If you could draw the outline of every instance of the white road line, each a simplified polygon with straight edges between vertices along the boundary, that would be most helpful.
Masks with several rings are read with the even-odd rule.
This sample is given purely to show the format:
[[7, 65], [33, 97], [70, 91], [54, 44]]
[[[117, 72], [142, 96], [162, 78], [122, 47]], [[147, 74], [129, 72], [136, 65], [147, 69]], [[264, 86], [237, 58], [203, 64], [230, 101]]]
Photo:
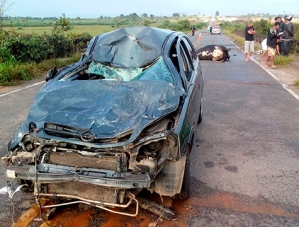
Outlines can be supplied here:
[[[280, 79], [271, 72], [264, 67], [255, 60], [256, 59], [250, 58], [263, 69], [271, 76], [279, 83], [281, 84], [284, 89], [285, 89], [298, 100], [299, 100], [299, 95], [298, 95], [292, 90], [288, 88], [288, 85], [281, 83]], [[245, 54], [243, 50], [232, 41], [225, 36], [229, 41], [233, 44], [241, 51]]]
[[14, 90], [0, 95], [0, 98], [14, 93], [27, 89], [38, 85], [46, 82], [44, 81], [39, 82], [28, 86], [26, 86], [26, 87]]

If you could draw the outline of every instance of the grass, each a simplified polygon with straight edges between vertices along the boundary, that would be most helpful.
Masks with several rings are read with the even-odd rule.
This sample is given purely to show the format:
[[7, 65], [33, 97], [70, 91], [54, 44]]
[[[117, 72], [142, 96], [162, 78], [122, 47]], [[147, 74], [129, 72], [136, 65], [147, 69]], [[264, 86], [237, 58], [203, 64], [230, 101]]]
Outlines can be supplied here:
[[46, 60], [38, 64], [34, 63], [21, 64], [13, 58], [3, 63], [0, 63], [0, 86], [11, 86], [21, 84], [22, 82], [30, 80], [35, 78], [39, 78], [45, 75], [46, 72], [51, 69], [55, 66], [59, 68], [73, 63], [79, 61], [81, 54], [77, 53], [68, 58], [52, 59]]
[[230, 31], [226, 30], [223, 30], [222, 33], [227, 36], [231, 38], [238, 46], [244, 46], [244, 38], [239, 36], [235, 34]]
[[274, 60], [274, 64], [276, 65], [280, 65], [286, 68], [289, 67], [290, 63], [294, 61], [294, 57], [292, 55], [288, 56], [276, 55], [278, 56], [275, 56]]
[[[75, 25], [77, 26], [73, 26], [71, 30], [70, 30], [65, 33], [81, 34], [84, 32], [85, 32], [93, 36], [94, 36], [108, 32], [109, 32], [118, 28], [114, 27], [114, 28], [109, 25]], [[51, 34], [53, 27], [49, 26], [44, 26], [46, 27], [19, 27], [17, 28], [17, 32], [23, 34], [32, 34], [41, 35], [45, 33], [50, 34]], [[4, 30], [9, 30], [12, 28], [4, 27]]]

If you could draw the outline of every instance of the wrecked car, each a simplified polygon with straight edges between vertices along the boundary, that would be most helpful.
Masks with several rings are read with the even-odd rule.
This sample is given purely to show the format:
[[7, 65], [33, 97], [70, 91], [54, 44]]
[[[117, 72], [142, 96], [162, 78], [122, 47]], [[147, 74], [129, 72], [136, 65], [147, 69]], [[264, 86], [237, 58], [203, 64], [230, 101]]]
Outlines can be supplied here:
[[[60, 69], [50, 70], [46, 78], [47, 82], [36, 95], [28, 115], [14, 135], [8, 145], [8, 153], [1, 160], [6, 169], [6, 178], [17, 179], [24, 190], [33, 192], [37, 199], [41, 197], [63, 199], [59, 204], [41, 206], [42, 208], [77, 203], [85, 203], [105, 210], [124, 215], [135, 216], [145, 200], [137, 196], [142, 190], [179, 200], [188, 199], [190, 191], [190, 162], [189, 157], [197, 124], [202, 121], [203, 78], [200, 63], [192, 43], [184, 33], [145, 26], [138, 26], [120, 29], [92, 38], [85, 53], [78, 62]], [[113, 208], [126, 208], [133, 205], [136, 210], [132, 213], [125, 209], [120, 211]]]

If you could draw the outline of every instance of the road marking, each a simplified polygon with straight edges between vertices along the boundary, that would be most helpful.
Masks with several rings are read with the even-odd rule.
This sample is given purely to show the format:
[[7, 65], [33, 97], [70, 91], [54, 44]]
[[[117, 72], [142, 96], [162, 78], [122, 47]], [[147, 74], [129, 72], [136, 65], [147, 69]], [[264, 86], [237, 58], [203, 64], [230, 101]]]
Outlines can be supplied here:
[[[288, 88], [288, 85], [281, 83], [281, 82], [277, 76], [265, 68], [254, 59], [252, 57], [252, 60], [262, 68], [271, 76], [279, 83], [283, 86], [282, 87], [286, 90], [298, 100], [299, 100], [299, 95], [298, 95], [292, 90]], [[227, 37], [225, 36], [231, 43], [235, 45], [238, 49], [244, 53], [244, 51], [232, 41]]]
[[46, 82], [44, 81], [39, 82], [28, 86], [26, 86], [26, 87], [14, 90], [0, 95], [0, 98], [14, 93], [27, 89], [41, 84]]

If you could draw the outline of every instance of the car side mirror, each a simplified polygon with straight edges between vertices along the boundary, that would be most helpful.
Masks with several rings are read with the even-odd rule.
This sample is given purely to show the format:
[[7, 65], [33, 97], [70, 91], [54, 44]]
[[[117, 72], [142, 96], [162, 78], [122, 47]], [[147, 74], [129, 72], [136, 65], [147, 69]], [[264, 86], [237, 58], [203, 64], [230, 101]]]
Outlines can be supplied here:
[[45, 78], [46, 82], [54, 78], [57, 74], [58, 70], [56, 69], [56, 65], [55, 67], [47, 72], [46, 79]]

